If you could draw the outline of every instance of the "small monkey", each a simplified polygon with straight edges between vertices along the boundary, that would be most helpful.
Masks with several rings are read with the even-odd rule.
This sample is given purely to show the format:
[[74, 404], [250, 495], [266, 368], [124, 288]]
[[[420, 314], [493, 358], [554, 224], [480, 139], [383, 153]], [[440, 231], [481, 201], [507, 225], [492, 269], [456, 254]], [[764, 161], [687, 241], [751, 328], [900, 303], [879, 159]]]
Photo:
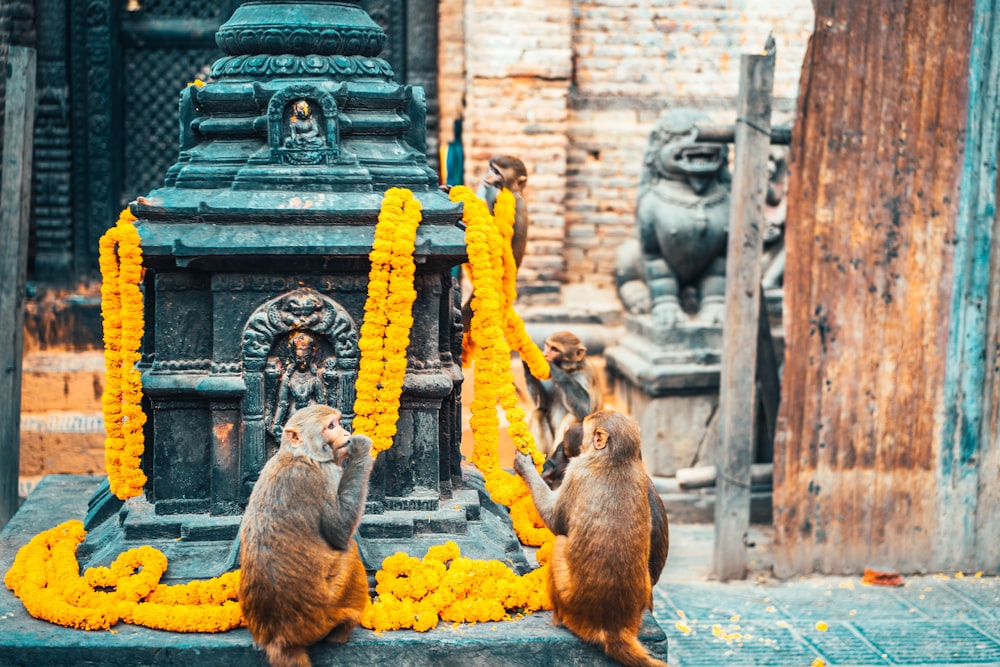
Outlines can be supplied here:
[[600, 380], [596, 371], [586, 357], [587, 348], [577, 336], [567, 330], [552, 333], [544, 342], [543, 353], [549, 364], [551, 377], [547, 380], [539, 380], [533, 377], [528, 366], [524, 365], [526, 382], [529, 395], [536, 406], [529, 419], [529, 428], [540, 451], [548, 456], [552, 454], [563, 440], [565, 432], [572, 424], [582, 421], [585, 416], [601, 408], [603, 401], [603, 393]]
[[332, 643], [344, 643], [349, 637], [368, 601], [368, 582], [356, 542], [352, 539], [363, 512], [372, 463], [370, 437], [351, 434], [340, 425], [341, 411], [319, 403], [294, 412], [284, 427], [279, 451], [265, 464], [252, 491], [241, 525], [241, 579], [238, 599], [254, 641], [263, 648], [273, 667], [310, 667], [306, 647], [322, 639]]
[[582, 442], [582, 424], [578, 422], [567, 428], [562, 441], [545, 461], [541, 475], [543, 479], [551, 489], [555, 490], [561, 485], [570, 459], [579, 455]]
[[516, 267], [520, 267], [525, 253], [530, 222], [523, 194], [527, 181], [527, 170], [523, 161], [516, 157], [508, 155], [494, 156], [490, 161], [477, 195], [485, 201], [492, 214], [497, 197], [502, 189], [508, 189], [515, 198], [515, 216], [513, 236], [511, 243]]
[[[516, 157], [508, 155], [498, 155], [490, 159], [488, 169], [476, 194], [487, 203], [489, 209], [492, 215], [499, 193], [504, 189], [510, 190], [515, 200], [515, 215], [511, 244], [516, 270], [521, 266], [526, 250], [530, 222], [523, 191], [527, 182], [527, 170], [523, 161]], [[463, 342], [463, 364], [467, 364], [472, 356], [471, 325], [473, 312], [471, 306], [473, 291], [467, 286], [463, 288], [465, 295], [462, 306]]]
[[652, 588], [664, 565], [669, 544], [666, 516], [662, 503], [652, 504], [650, 494], [656, 494], [641, 462], [639, 427], [634, 421], [615, 411], [598, 411], [584, 418], [581, 453], [569, 462], [563, 483], [557, 492], [547, 488], [528, 455], [517, 453], [514, 467], [528, 485], [538, 512], [546, 525], [556, 536], [551, 557], [548, 585], [555, 623], [565, 626], [585, 641], [601, 646], [608, 656], [630, 667], [666, 667], [666, 663], [652, 657], [637, 639], [644, 609], [652, 609]]

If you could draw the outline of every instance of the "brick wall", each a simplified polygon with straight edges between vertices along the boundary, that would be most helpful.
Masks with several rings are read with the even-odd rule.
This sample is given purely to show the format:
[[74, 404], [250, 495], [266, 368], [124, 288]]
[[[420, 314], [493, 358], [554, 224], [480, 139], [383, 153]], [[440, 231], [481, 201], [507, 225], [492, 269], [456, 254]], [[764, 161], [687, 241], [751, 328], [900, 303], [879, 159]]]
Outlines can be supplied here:
[[[529, 168], [528, 200], [532, 223], [528, 252], [518, 280], [522, 303], [551, 300], [552, 292], [534, 285], [585, 283], [599, 289], [613, 288], [616, 249], [623, 240], [633, 238], [635, 194], [650, 129], [663, 111], [676, 106], [699, 107], [719, 123], [733, 123], [741, 54], [759, 50], [771, 31], [777, 43], [773, 122], [790, 122], [797, 92], [799, 71], [814, 19], [810, 0], [766, 1], [586, 0], [443, 0], [440, 6], [442, 143], [451, 139], [451, 119], [465, 114], [466, 183], [477, 184], [491, 155], [501, 151], [519, 155]], [[462, 75], [456, 74], [456, 40], [462, 40]]]

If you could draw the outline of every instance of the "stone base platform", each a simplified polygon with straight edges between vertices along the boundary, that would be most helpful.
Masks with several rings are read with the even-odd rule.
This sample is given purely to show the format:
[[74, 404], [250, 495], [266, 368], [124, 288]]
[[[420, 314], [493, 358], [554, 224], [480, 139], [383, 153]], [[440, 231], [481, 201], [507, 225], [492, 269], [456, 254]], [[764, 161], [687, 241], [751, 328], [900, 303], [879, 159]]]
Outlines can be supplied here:
[[[395, 631], [378, 634], [358, 627], [347, 644], [339, 646], [317, 645], [309, 650], [314, 665], [470, 666], [615, 665], [602, 652], [584, 643], [564, 629], [553, 627], [550, 612], [541, 612], [508, 622], [451, 625], [443, 623], [430, 632]], [[128, 665], [212, 665], [216, 667], [248, 667], [267, 664], [264, 654], [254, 646], [247, 630], [239, 629], [217, 634], [171, 633], [120, 623], [110, 631], [78, 631], [29, 617], [19, 599], [6, 589], [0, 589], [0, 665], [15, 667], [86, 665], [93, 667]], [[37, 533], [70, 519], [84, 519], [88, 500], [103, 480], [98, 476], [54, 475], [45, 477], [0, 533], [0, 572], [7, 573], [19, 548]], [[639, 638], [656, 657], [666, 660], [667, 638], [650, 613], [646, 614]]]

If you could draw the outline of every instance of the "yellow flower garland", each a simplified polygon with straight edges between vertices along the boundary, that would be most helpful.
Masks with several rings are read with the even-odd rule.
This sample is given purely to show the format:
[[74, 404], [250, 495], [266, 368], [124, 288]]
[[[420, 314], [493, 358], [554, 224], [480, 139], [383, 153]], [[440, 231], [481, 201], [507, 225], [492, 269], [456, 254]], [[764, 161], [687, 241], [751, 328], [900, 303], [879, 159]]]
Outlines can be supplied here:
[[[510, 254], [509, 268], [514, 265], [509, 240], [505, 240], [484, 202], [467, 187], [457, 186], [450, 190], [451, 200], [464, 202], [464, 220], [466, 224], [466, 242], [474, 290], [473, 300], [472, 339], [477, 352], [470, 423], [475, 440], [471, 460], [483, 474], [486, 487], [494, 501], [512, 508], [525, 497], [530, 498], [527, 487], [522, 479], [503, 470], [498, 463], [499, 421], [495, 407], [498, 402], [504, 409], [509, 424], [508, 431], [517, 450], [530, 455], [538, 467], [544, 462], [544, 457], [537, 448], [525, 422], [525, 413], [518, 405], [510, 364], [510, 348], [503, 330], [506, 315], [513, 310], [512, 305], [515, 295], [509, 281], [504, 283], [504, 253]], [[537, 546], [553, 538], [537, 516], [525, 511], [511, 512], [515, 531], [522, 543]], [[502, 192], [496, 207], [503, 211]], [[512, 228], [512, 217], [504, 226]]]
[[134, 365], [141, 359], [140, 348], [144, 326], [143, 298], [140, 286], [143, 270], [139, 235], [133, 224], [136, 219], [127, 207], [121, 213], [117, 224], [106, 232], [99, 241], [99, 264], [103, 278], [101, 307], [104, 326], [106, 381], [102, 400], [106, 433], [105, 450], [106, 468], [112, 493], [122, 500], [140, 495], [147, 480], [140, 466], [144, 443], [143, 426], [147, 420], [141, 405], [142, 396], [141, 375]]
[[76, 551], [86, 534], [80, 521], [72, 520], [38, 534], [19, 550], [13, 565], [4, 578], [5, 584], [20, 599], [31, 616], [64, 626], [85, 630], [108, 629], [120, 621], [151, 628], [179, 632], [216, 632], [228, 630], [245, 624], [236, 598], [240, 571], [230, 572], [211, 580], [171, 586], [158, 583], [167, 567], [167, 558], [159, 551], [146, 545], [120, 554], [110, 567], [90, 568], [80, 575]]
[[497, 560], [483, 561], [461, 557], [458, 545], [451, 541], [431, 547], [422, 560], [400, 552], [385, 559], [381, 570], [376, 573], [376, 591], [378, 599], [366, 607], [361, 619], [361, 625], [377, 632], [401, 629], [411, 629], [422, 632], [434, 628], [439, 622], [466, 623], [512, 620], [511, 614], [522, 614], [552, 607], [546, 588], [549, 549], [538, 550], [538, 559], [542, 566], [524, 575], [516, 575], [507, 565]]
[[372, 457], [391, 447], [397, 424], [400, 401], [407, 363], [406, 352], [413, 322], [412, 309], [416, 294], [413, 284], [415, 266], [413, 257], [417, 228], [421, 220], [421, 206], [408, 189], [392, 188], [385, 193], [370, 255], [369, 289], [359, 343], [361, 358], [356, 386], [355, 415], [352, 428], [357, 432], [369, 435], [372, 439]]
[[[495, 268], [500, 268], [500, 283], [484, 288], [499, 290], [498, 296], [502, 301], [500, 311], [503, 333], [511, 350], [518, 352], [527, 365], [533, 376], [543, 380], [549, 377], [548, 363], [542, 352], [527, 334], [523, 320], [515, 311], [517, 269], [511, 244], [517, 202], [509, 190], [503, 189], [499, 194], [494, 205], [495, 214], [491, 219], [499, 237], [490, 232], [492, 246], [490, 252]], [[470, 332], [463, 332], [463, 365], [470, 365], [476, 348]], [[465, 266], [476, 290], [485, 281], [480, 270], [480, 278], [476, 278], [470, 263]], [[465, 198], [469, 193], [455, 195]]]
[[[483, 353], [477, 363], [473, 406], [474, 462], [482, 470], [492, 497], [510, 507], [515, 529], [525, 544], [543, 545], [536, 555], [542, 567], [519, 577], [501, 562], [463, 559], [453, 541], [430, 549], [422, 561], [400, 553], [386, 559], [376, 576], [378, 599], [366, 607], [361, 624], [376, 631], [403, 628], [426, 631], [440, 622], [480, 622], [510, 619], [512, 614], [551, 608], [545, 585], [552, 535], [541, 523], [523, 480], [501, 470], [497, 458], [497, 401], [505, 408], [515, 445], [541, 463], [542, 456], [535, 447], [515, 397], [508, 340], [528, 340], [512, 306], [516, 293], [510, 278], [513, 261], [496, 250], [511, 247], [481, 201], [467, 189], [454, 188], [455, 196], [466, 202], [467, 242], [477, 288], [472, 335]], [[244, 624], [236, 598], [240, 571], [226, 573], [212, 580], [172, 586], [158, 584], [168, 564], [162, 553], [148, 546], [124, 552], [109, 568], [90, 568], [81, 576], [74, 552], [85, 536], [81, 522], [71, 521], [39, 534], [20, 550], [4, 582], [23, 601], [30, 615], [80, 629], [106, 629], [121, 621], [158, 629], [186, 632], [220, 632]], [[374, 434], [383, 450], [393, 443], [412, 319], [415, 230], [420, 220], [420, 205], [408, 190], [394, 189], [386, 193], [370, 258], [372, 266], [360, 346], [362, 358], [358, 376], [355, 430]], [[141, 386], [134, 368], [141, 338], [141, 253], [131, 214], [125, 210], [116, 226], [102, 238], [101, 266], [107, 288], [102, 290], [102, 312], [105, 322], [108, 376], [116, 378], [118, 388], [105, 396], [105, 412], [109, 427], [108, 467], [117, 466], [118, 488], [138, 494], [146, 478], [134, 476], [142, 453]]]

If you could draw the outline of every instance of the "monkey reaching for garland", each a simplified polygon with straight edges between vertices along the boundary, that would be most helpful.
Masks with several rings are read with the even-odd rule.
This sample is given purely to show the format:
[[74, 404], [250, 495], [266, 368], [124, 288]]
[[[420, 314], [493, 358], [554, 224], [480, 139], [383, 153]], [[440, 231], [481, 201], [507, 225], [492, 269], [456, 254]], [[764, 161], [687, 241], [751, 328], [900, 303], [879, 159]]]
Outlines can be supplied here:
[[[497, 155], [489, 161], [488, 169], [476, 193], [478, 197], [484, 200], [492, 214], [500, 192], [505, 188], [511, 192], [515, 201], [515, 214], [511, 244], [516, 271], [520, 267], [526, 250], [530, 222], [526, 204], [523, 194], [527, 181], [527, 170], [523, 161], [516, 157], [508, 155]], [[467, 279], [463, 288], [462, 321], [464, 330], [463, 343], [463, 365], [471, 360], [472, 347], [470, 331], [473, 312], [471, 306], [473, 290]]]
[[555, 332], [545, 340], [543, 353], [549, 364], [551, 377], [547, 380], [539, 380], [533, 377], [525, 363], [525, 376], [528, 392], [536, 407], [530, 416], [529, 428], [539, 450], [547, 456], [552, 455], [563, 440], [565, 432], [572, 424], [582, 421], [585, 416], [601, 408], [603, 401], [603, 392], [600, 380], [595, 369], [586, 358], [587, 348], [578, 337], [569, 331]]
[[547, 585], [555, 623], [566, 627], [586, 642], [601, 646], [608, 656], [630, 667], [666, 667], [666, 663], [652, 657], [637, 639], [644, 609], [652, 610], [652, 589], [665, 564], [670, 542], [666, 511], [645, 470], [641, 459], [639, 426], [632, 419], [613, 411], [598, 411], [583, 420], [583, 440], [580, 455], [570, 460], [562, 486], [556, 492], [549, 489], [538, 473], [529, 455], [517, 452], [514, 464], [518, 474], [526, 481], [539, 514], [555, 536]]
[[523, 194], [527, 181], [527, 170], [523, 161], [516, 157], [508, 155], [500, 155], [492, 158], [489, 162], [488, 169], [476, 194], [486, 202], [491, 213], [493, 213], [496, 200], [500, 192], [505, 188], [511, 192], [515, 200], [515, 217], [513, 235], [511, 242], [515, 263], [519, 269], [525, 253], [530, 223], [526, 204]]
[[296, 411], [285, 424], [278, 452], [265, 464], [251, 494], [241, 525], [240, 541], [241, 577], [238, 599], [254, 641], [263, 648], [273, 667], [310, 666], [306, 647], [322, 639], [334, 644], [346, 642], [368, 602], [368, 581], [356, 542], [352, 539], [363, 512], [372, 465], [370, 437], [351, 434], [340, 425], [341, 411], [318, 403]]

